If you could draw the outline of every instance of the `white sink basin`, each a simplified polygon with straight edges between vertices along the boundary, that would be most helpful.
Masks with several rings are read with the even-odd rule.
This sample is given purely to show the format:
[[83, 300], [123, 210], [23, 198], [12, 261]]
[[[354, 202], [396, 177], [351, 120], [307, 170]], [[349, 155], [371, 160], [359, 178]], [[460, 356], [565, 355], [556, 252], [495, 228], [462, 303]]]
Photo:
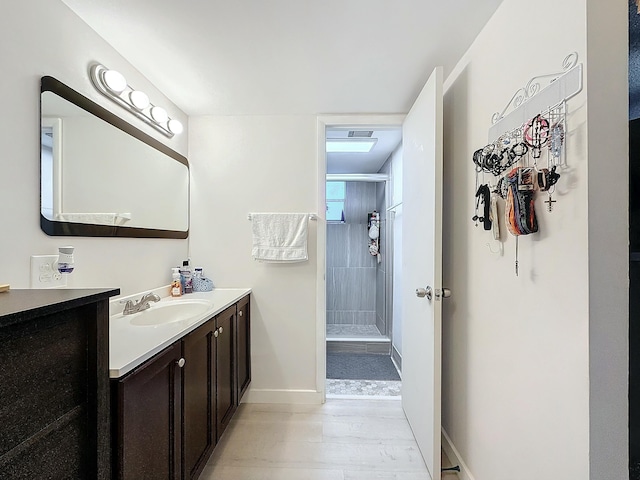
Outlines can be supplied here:
[[179, 322], [186, 322], [199, 319], [202, 315], [213, 308], [213, 304], [209, 301], [201, 299], [192, 299], [188, 300], [176, 300], [152, 304], [150, 308], [141, 312], [134, 314], [125, 316], [131, 325], [142, 326], [155, 326]]

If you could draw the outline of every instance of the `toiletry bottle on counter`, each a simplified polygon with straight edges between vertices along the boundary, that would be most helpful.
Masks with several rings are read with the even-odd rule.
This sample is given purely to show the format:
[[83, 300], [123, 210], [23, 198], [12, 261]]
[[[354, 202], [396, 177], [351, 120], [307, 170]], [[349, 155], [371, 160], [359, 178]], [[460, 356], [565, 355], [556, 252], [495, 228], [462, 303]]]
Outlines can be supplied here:
[[181, 279], [183, 288], [183, 293], [187, 294], [193, 292], [193, 276], [189, 264], [189, 260], [183, 261], [183, 266], [180, 270]]
[[182, 295], [182, 291], [181, 276], [178, 267], [172, 269], [172, 282], [170, 288], [170, 295], [173, 297], [178, 297]]

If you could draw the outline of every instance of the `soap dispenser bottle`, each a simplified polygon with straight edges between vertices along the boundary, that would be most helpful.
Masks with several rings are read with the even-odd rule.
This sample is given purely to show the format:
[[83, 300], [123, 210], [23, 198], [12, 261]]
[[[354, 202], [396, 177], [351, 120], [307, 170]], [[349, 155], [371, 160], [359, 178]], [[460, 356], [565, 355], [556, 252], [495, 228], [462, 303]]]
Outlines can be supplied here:
[[183, 286], [183, 294], [193, 293], [193, 276], [191, 268], [188, 260], [183, 261], [183, 266], [180, 272], [182, 282]]
[[172, 268], [172, 282], [170, 288], [170, 293], [172, 297], [178, 297], [182, 295], [181, 274], [180, 276], [179, 268], [175, 267], [177, 268]]

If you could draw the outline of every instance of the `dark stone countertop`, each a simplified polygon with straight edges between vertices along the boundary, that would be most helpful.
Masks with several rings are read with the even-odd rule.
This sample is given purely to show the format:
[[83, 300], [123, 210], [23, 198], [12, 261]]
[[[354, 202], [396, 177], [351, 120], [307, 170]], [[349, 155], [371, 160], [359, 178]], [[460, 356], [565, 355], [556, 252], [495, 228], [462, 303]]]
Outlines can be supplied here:
[[120, 294], [120, 290], [116, 288], [102, 288], [98, 289], [16, 289], [0, 293], [0, 328], [23, 321], [27, 321], [42, 316], [51, 314], [106, 299]]

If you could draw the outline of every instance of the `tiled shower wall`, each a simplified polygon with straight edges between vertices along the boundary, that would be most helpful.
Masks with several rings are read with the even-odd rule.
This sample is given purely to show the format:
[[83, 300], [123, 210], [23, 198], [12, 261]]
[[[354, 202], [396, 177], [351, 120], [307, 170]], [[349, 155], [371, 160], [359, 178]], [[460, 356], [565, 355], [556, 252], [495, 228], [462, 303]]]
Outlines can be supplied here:
[[326, 274], [327, 296], [327, 324], [376, 325], [377, 287], [377, 261], [368, 251], [367, 213], [376, 210], [376, 184], [365, 182], [346, 182], [345, 223], [331, 223], [327, 225], [327, 254], [326, 258], [327, 270]]

